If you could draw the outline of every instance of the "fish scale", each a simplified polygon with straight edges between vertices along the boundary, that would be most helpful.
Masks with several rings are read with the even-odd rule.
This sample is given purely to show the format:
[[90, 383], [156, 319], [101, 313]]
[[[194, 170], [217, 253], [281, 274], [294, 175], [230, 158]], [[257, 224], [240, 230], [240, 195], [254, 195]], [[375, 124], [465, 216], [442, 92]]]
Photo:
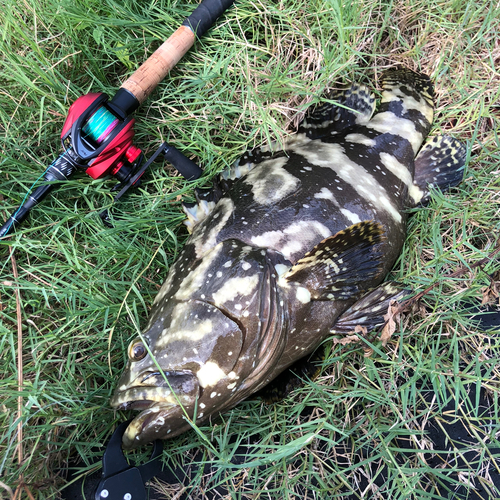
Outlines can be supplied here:
[[192, 421], [200, 424], [226, 410], [257, 391], [273, 401], [295, 386], [291, 372], [314, 375], [317, 370], [306, 358], [331, 334], [350, 335], [358, 326], [371, 331], [382, 324], [389, 306], [409, 293], [403, 284], [382, 282], [402, 249], [406, 231], [407, 209], [428, 200], [430, 184], [444, 189], [460, 182], [465, 161], [465, 149], [456, 140], [445, 136], [435, 138], [420, 149], [431, 127], [434, 112], [432, 84], [427, 76], [399, 67], [386, 72], [382, 78], [382, 98], [378, 111], [374, 114], [375, 100], [366, 87], [356, 84], [336, 95], [339, 105], [322, 104], [308, 112], [297, 133], [280, 150], [275, 144], [248, 152], [222, 178], [211, 193], [196, 191], [197, 203], [185, 206], [191, 235], [155, 299], [148, 323], [140, 337], [131, 343], [128, 362], [111, 402], [112, 407], [142, 411], [129, 425], [123, 437], [124, 447], [134, 448], [157, 438], [169, 438], [189, 429]]

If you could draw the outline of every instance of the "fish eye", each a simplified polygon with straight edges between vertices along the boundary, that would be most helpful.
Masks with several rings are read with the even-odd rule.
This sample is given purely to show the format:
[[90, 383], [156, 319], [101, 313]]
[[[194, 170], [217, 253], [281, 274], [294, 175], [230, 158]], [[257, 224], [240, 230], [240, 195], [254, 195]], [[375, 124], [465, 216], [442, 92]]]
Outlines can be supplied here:
[[139, 361], [143, 359], [146, 355], [147, 354], [147, 350], [144, 344], [141, 340], [135, 340], [130, 344], [128, 353], [131, 361]]

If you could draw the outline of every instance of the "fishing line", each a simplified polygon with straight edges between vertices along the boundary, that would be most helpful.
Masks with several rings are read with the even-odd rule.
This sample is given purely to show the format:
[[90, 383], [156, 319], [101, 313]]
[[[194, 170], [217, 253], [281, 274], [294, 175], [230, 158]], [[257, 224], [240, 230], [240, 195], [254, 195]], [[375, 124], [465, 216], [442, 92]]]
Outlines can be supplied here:
[[109, 135], [119, 123], [119, 119], [117, 117], [104, 107], [100, 107], [89, 119], [82, 130], [86, 135], [92, 139], [98, 144], [102, 143]]

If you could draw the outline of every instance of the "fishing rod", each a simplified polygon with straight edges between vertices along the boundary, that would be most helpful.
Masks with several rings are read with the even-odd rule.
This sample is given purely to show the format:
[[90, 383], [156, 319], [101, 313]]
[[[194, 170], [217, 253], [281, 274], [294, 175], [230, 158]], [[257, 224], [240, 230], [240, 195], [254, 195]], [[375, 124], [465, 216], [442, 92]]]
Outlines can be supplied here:
[[[0, 228], [0, 238], [6, 235], [25, 220], [31, 210], [53, 190], [70, 177], [78, 169], [82, 169], [95, 180], [110, 175], [118, 179], [119, 183], [112, 191], [118, 191], [114, 198], [115, 202], [132, 187], [139, 185], [141, 177], [149, 166], [162, 154], [188, 181], [199, 178], [202, 173], [200, 167], [171, 145], [164, 142], [145, 164], [142, 150], [133, 144], [135, 120], [130, 116], [150, 95], [168, 73], [194, 44], [196, 37], [201, 37], [232, 4], [235, 0], [203, 0], [193, 12], [169, 38], [127, 79], [111, 99], [105, 93], [89, 93], [78, 98], [70, 107], [61, 134], [62, 153], [54, 160], [41, 177], [46, 182], [27, 195], [21, 204]], [[106, 209], [100, 215], [105, 225], [110, 225], [108, 213]]]

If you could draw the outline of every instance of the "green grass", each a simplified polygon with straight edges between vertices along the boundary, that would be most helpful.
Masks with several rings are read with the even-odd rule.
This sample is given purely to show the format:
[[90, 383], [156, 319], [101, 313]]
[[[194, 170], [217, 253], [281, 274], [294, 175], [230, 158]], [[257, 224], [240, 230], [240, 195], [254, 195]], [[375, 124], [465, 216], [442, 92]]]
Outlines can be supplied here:
[[[237, 0], [236, 5], [185, 57], [136, 115], [136, 143], [149, 154], [165, 139], [203, 164], [206, 175], [194, 183], [185, 182], [167, 165], [156, 164], [141, 187], [112, 210], [117, 217], [114, 229], [104, 229], [97, 214], [110, 205], [113, 180], [92, 180], [81, 171], [32, 212], [31, 217], [11, 238], [0, 240], [0, 497], [23, 482], [35, 498], [56, 498], [65, 483], [61, 470], [78, 455], [87, 465], [80, 474], [91, 471], [115, 425], [130, 415], [111, 411], [108, 401], [126, 359], [126, 346], [146, 317], [153, 299], [186, 236], [179, 199], [191, 200], [194, 185], [209, 187], [211, 177], [233, 161], [248, 147], [287, 137], [309, 104], [318, 102], [325, 91], [354, 80], [377, 83], [383, 68], [398, 63], [429, 73], [436, 81], [437, 113], [432, 134], [446, 132], [468, 144], [469, 160], [464, 182], [449, 194], [436, 193], [428, 207], [413, 212], [407, 242], [391, 276], [420, 291], [437, 280], [438, 284], [403, 320], [386, 348], [378, 342], [331, 346], [322, 376], [273, 406], [256, 401], [244, 402], [217, 423], [166, 442], [166, 454], [179, 464], [188, 464], [198, 450], [213, 467], [211, 474], [198, 473], [186, 485], [156, 485], [169, 498], [184, 488], [190, 498], [205, 498], [219, 484], [228, 490], [227, 498], [341, 498], [349, 493], [359, 498], [424, 499], [450, 498], [460, 485], [484, 486], [482, 498], [496, 497], [486, 469], [490, 463], [499, 471], [499, 386], [500, 336], [483, 332], [471, 323], [462, 303], [481, 300], [492, 275], [498, 286], [498, 258], [451, 280], [445, 275], [483, 259], [498, 245], [500, 226], [500, 140], [498, 136], [500, 91], [500, 6], [491, 1], [421, 0], [348, 2], [291, 0], [282, 2]], [[18, 206], [28, 189], [60, 151], [59, 136], [69, 105], [80, 95], [93, 90], [113, 94], [125, 77], [194, 9], [195, 1], [0, 0], [3, 18], [0, 27], [0, 212], [5, 219]], [[422, 422], [429, 420], [442, 429], [448, 452], [433, 451]], [[446, 422], [466, 425], [476, 444], [459, 443]], [[228, 467], [238, 445], [253, 442], [248, 456], [238, 468]], [[479, 388], [487, 392], [491, 417], [478, 410]], [[18, 451], [18, 401], [22, 402], [21, 464]], [[17, 357], [18, 326], [22, 335], [22, 364]], [[18, 392], [18, 372], [23, 369], [23, 390]], [[16, 313], [16, 287], [19, 293], [21, 316]]]

